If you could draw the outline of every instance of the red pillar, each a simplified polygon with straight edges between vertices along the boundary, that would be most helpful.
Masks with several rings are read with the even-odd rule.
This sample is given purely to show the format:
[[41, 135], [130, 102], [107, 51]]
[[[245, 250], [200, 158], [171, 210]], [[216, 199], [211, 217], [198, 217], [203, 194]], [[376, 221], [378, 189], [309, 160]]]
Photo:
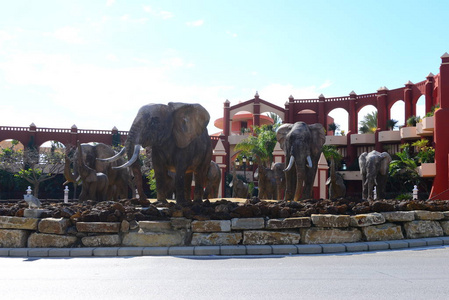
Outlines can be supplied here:
[[[285, 111], [283, 123], [285, 124], [286, 123], [290, 123], [289, 118], [289, 112], [290, 106], [288, 100], [285, 104]], [[293, 98], [292, 96], [289, 97]]]
[[349, 120], [348, 124], [347, 143], [347, 165], [351, 165], [354, 160], [357, 159], [357, 151], [355, 146], [351, 144], [351, 135], [353, 134], [357, 134], [358, 117], [356, 109], [356, 105], [357, 95], [353, 90], [349, 95], [350, 96], [349, 105]]
[[425, 111], [426, 113], [431, 111], [433, 106], [435, 106], [434, 100], [433, 98], [434, 80], [434, 76], [431, 72], [426, 78], [427, 80], [425, 86]]
[[260, 101], [258, 93], [256, 92], [253, 105], [253, 125], [256, 126], [260, 126]]
[[387, 105], [388, 89], [385, 87], [378, 89], [377, 102], [377, 109], [378, 113], [377, 118], [377, 129], [375, 133], [375, 147], [376, 151], [382, 152], [383, 150], [383, 146], [378, 140], [379, 131], [382, 131], [387, 129], [386, 125], [387, 121], [388, 114]]
[[449, 54], [446, 53], [441, 57], [442, 61], [440, 68], [439, 85], [438, 83], [439, 91], [438, 95], [439, 99], [440, 107], [435, 113], [434, 118], [434, 132], [435, 152], [436, 174], [430, 196], [430, 198], [449, 200], [449, 189], [448, 174], [449, 170], [448, 166], [449, 140], [447, 137], [447, 126], [449, 118]]
[[229, 135], [230, 137], [230, 102], [231, 101], [227, 100], [224, 103], [223, 124], [223, 129], [224, 137], [222, 141], [225, 149], [226, 153], [225, 163], [227, 167], [226, 170], [228, 172], [231, 170], [229, 169], [230, 163], [230, 146], [228, 140]]
[[327, 118], [325, 116], [325, 98], [323, 94], [322, 93], [319, 97], [318, 110], [318, 123], [322, 124], [325, 129], [328, 130]]
[[287, 122], [291, 123], [295, 123], [294, 112], [295, 111], [294, 100], [293, 96], [291, 95], [289, 98], [289, 116], [288, 120], [290, 120]]
[[413, 83], [409, 81], [405, 84], [404, 95], [405, 112], [404, 110], [405, 123], [412, 115], [416, 114], [414, 112], [412, 88]]

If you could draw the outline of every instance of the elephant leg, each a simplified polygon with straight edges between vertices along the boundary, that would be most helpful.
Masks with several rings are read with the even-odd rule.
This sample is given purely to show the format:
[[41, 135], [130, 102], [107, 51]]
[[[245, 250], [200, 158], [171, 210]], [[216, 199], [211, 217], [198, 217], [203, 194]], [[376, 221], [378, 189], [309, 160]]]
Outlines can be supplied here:
[[189, 180], [185, 180], [186, 175], [185, 170], [186, 172], [186, 168], [177, 168], [175, 178], [176, 199], [176, 203], [181, 204], [186, 203], [190, 201], [190, 199], [186, 197], [186, 193], [187, 191], [186, 186], [186, 182], [190, 181]]
[[291, 170], [287, 171], [285, 175], [286, 177], [286, 187], [285, 191], [284, 200], [293, 200], [294, 198], [294, 194], [296, 187], [297, 176], [296, 173], [296, 168], [292, 167]]
[[132, 171], [134, 176], [134, 182], [136, 186], [139, 196], [141, 200], [147, 200], [146, 194], [145, 194], [143, 189], [142, 174], [140, 166], [139, 167], [138, 163], [134, 163], [132, 167]]
[[[193, 177], [193, 174], [191, 173], [187, 173], [186, 175], [185, 173], [184, 184], [184, 196], [187, 201], [190, 201], [191, 199], [191, 189]], [[195, 183], [196, 181], [196, 175], [195, 177]]]
[[197, 172], [199, 173], [195, 173], [195, 182], [194, 197], [194, 201], [202, 201], [202, 199], [205, 183], [205, 174], [207, 174], [208, 173]]
[[157, 201], [165, 203], [168, 202], [166, 198], [168, 189], [167, 184], [171, 179], [168, 174], [166, 169], [164, 168], [157, 168], [157, 170], [155, 166], [154, 173], [155, 173], [156, 185]]

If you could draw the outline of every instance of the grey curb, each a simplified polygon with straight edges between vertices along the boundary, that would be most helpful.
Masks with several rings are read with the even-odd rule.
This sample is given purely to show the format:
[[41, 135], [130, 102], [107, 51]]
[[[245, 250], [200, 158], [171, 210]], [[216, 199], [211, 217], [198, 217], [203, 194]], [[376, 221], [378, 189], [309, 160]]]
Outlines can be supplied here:
[[117, 257], [140, 256], [233, 256], [256, 255], [296, 255], [319, 254], [325, 254], [353, 252], [381, 251], [385, 250], [406, 249], [420, 247], [428, 247], [449, 245], [449, 236], [447, 237], [436, 237], [430, 238], [367, 242], [332, 244], [311, 244], [281, 245], [234, 245], [212, 246], [183, 246], [161, 247], [96, 247], [74, 248], [0, 248], [0, 257]]

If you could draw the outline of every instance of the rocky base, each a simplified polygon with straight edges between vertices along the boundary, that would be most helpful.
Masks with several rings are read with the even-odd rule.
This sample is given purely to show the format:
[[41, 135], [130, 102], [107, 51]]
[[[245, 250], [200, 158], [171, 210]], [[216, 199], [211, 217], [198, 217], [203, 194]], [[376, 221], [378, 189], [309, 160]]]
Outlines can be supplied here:
[[[66, 218], [71, 220], [74, 225], [78, 222], [101, 222], [142, 221], [165, 220], [182, 217], [194, 220], [230, 220], [234, 218], [247, 218], [264, 217], [269, 219], [299, 217], [308, 217], [314, 214], [352, 215], [380, 212], [424, 210], [429, 211], [449, 211], [449, 200], [428, 201], [418, 200], [386, 200], [368, 201], [360, 199], [339, 199], [335, 201], [310, 199], [297, 202], [283, 201], [276, 202], [268, 201], [262, 201], [257, 198], [249, 199], [244, 203], [233, 202], [225, 199], [214, 202], [207, 200], [200, 202], [193, 202], [182, 206], [175, 203], [152, 203], [135, 199], [127, 199], [116, 202], [108, 201], [97, 203], [90, 201], [83, 203], [71, 203], [67, 204], [42, 201], [44, 211], [40, 213], [39, 218]], [[24, 201], [0, 204], [0, 216], [10, 216], [23, 217], [29, 205]]]

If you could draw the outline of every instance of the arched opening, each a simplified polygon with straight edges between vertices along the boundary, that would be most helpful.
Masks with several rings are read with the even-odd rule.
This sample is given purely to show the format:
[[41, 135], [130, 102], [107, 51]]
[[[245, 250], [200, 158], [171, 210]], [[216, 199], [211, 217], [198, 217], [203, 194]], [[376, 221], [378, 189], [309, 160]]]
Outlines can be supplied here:
[[415, 105], [416, 114], [414, 115], [421, 118], [425, 117], [426, 113], [425, 106], [425, 96], [423, 95], [421, 95], [418, 99]]
[[358, 113], [358, 132], [361, 133], [375, 133], [375, 132], [377, 128], [377, 108], [372, 105], [367, 105], [360, 109]]
[[[326, 128], [328, 135], [344, 136], [348, 132], [349, 122], [349, 114], [345, 109], [341, 108], [336, 108], [329, 112], [328, 116], [330, 116], [333, 120], [333, 122], [328, 124], [328, 128]], [[329, 125], [333, 124], [335, 124], [335, 127]], [[335, 128], [335, 131], [331, 130], [331, 129]]]
[[16, 176], [23, 168], [24, 165], [23, 156], [24, 145], [17, 140], [11, 139], [7, 139], [0, 142], [0, 199], [4, 200], [9, 199], [23, 199], [23, 193], [24, 195], [29, 184], [25, 180]]
[[[392, 125], [392, 130], [400, 130], [398, 129], [405, 125], [405, 120], [404, 118], [405, 114], [405, 104], [403, 100], [398, 100], [391, 106], [390, 111], [390, 120], [392, 121], [387, 120], [387, 127], [391, 127], [389, 126]], [[396, 123], [393, 121], [397, 121]]]
[[309, 109], [305, 109], [300, 111], [297, 113], [297, 121], [301, 121], [306, 123], [307, 124], [313, 124], [318, 122], [318, 114], [314, 111]]

